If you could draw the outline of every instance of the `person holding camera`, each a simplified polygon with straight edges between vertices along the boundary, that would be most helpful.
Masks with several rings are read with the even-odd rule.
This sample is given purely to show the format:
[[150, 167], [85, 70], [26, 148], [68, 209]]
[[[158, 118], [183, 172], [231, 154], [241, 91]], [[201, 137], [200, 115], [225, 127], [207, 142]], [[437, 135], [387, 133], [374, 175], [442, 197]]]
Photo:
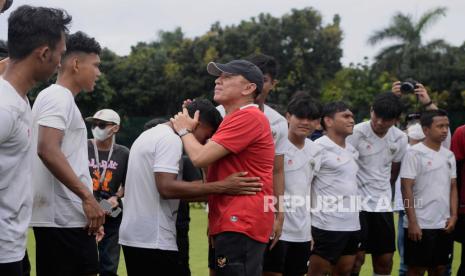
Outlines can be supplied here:
[[102, 207], [106, 208], [109, 213], [106, 217], [104, 227], [105, 234], [102, 240], [98, 243], [99, 257], [99, 273], [103, 276], [117, 275], [117, 271], [120, 257], [120, 247], [118, 243], [119, 232], [122, 216], [121, 212], [122, 208], [122, 204], [121, 199], [124, 194], [124, 183], [126, 176], [127, 167], [129, 155], [129, 148], [115, 143], [115, 137], [120, 129], [120, 116], [114, 111], [110, 109], [104, 109], [96, 112], [93, 117], [86, 118], [86, 121], [90, 122], [93, 139], [88, 140], [89, 169], [93, 185], [93, 192], [95, 197]]
[[[437, 106], [432, 100], [423, 84], [412, 79], [408, 79], [403, 82], [399, 81], [394, 82], [392, 85], [391, 91], [396, 95], [400, 97], [404, 94], [413, 93], [417, 96], [418, 101], [421, 105], [424, 110], [438, 110]], [[450, 149], [451, 143], [451, 132], [449, 128], [446, 139], [442, 142], [442, 146]], [[420, 114], [417, 115], [420, 116]]]

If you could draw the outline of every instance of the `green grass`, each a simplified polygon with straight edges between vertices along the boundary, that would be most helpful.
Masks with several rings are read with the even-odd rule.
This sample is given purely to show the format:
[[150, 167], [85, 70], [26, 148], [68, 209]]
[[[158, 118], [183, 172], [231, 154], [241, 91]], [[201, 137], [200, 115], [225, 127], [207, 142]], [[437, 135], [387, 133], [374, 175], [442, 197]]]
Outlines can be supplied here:
[[[191, 209], [191, 219], [189, 236], [190, 244], [190, 265], [193, 276], [203, 276], [208, 275], [207, 261], [208, 253], [208, 246], [206, 233], [207, 221], [207, 215], [205, 211], [201, 209]], [[32, 231], [29, 232], [28, 248], [28, 252], [32, 268], [32, 272], [31, 275], [35, 275], [35, 243]], [[460, 244], [455, 243], [454, 248], [453, 271], [453, 275], [456, 275], [460, 261]], [[372, 276], [371, 260], [370, 256], [368, 254], [360, 275]], [[127, 276], [123, 255], [121, 252], [121, 257], [118, 272], [119, 276]], [[394, 258], [394, 266], [392, 275], [397, 275], [399, 264], [399, 256], [396, 251]]]

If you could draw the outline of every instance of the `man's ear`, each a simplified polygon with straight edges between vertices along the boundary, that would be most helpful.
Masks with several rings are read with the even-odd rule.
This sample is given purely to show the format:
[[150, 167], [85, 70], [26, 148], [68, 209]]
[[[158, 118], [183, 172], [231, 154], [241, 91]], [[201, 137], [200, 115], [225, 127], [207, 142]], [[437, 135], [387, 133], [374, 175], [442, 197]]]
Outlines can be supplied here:
[[274, 79], [272, 81], [272, 88], [270, 89], [274, 89], [275, 87], [279, 82], [278, 80]]
[[331, 127], [333, 123], [333, 119], [329, 117], [325, 116], [324, 118], [323, 116], [323, 120], [326, 128], [329, 127]]
[[118, 133], [120, 129], [120, 126], [119, 125], [115, 125], [115, 126], [114, 130], [115, 129], [114, 133]]
[[241, 93], [244, 95], [250, 95], [254, 93], [257, 88], [256, 84], [254, 83], [248, 83], [247, 85], [246, 83], [245, 91], [244, 89]]
[[44, 46], [39, 47], [35, 50], [35, 54], [40, 60], [40, 61], [44, 63], [50, 59], [51, 52], [52, 52], [50, 48], [48, 46], [44, 45]]
[[292, 115], [288, 112], [286, 112], [285, 117], [286, 117], [288, 124], [290, 121], [290, 119]]

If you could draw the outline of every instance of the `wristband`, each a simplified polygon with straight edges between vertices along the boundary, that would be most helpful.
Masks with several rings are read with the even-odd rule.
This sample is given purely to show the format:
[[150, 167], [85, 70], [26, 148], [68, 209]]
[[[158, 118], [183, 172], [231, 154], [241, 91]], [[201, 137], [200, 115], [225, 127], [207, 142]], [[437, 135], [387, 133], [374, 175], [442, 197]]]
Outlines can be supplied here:
[[433, 104], [433, 102], [431, 99], [428, 103], [424, 104], [423, 103], [423, 107], [427, 107]]

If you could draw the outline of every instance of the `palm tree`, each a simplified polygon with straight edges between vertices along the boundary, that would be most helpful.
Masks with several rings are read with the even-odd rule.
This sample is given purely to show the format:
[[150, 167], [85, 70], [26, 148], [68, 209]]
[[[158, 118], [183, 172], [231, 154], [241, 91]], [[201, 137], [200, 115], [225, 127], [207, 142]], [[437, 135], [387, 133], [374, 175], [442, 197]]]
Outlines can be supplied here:
[[416, 67], [417, 57], [421, 54], [426, 52], [431, 53], [439, 49], [443, 49], [447, 47], [447, 43], [441, 39], [435, 39], [425, 44], [422, 40], [422, 36], [428, 28], [432, 25], [441, 17], [446, 15], [446, 7], [439, 7], [434, 9], [430, 10], [423, 14], [417, 22], [414, 21], [411, 15], [400, 13], [395, 14], [389, 26], [383, 29], [374, 32], [368, 39], [368, 43], [373, 46], [387, 40], [394, 40], [398, 43], [383, 48], [377, 55], [375, 59], [378, 66], [382, 66], [384, 70], [393, 71], [399, 75], [407, 75]]

